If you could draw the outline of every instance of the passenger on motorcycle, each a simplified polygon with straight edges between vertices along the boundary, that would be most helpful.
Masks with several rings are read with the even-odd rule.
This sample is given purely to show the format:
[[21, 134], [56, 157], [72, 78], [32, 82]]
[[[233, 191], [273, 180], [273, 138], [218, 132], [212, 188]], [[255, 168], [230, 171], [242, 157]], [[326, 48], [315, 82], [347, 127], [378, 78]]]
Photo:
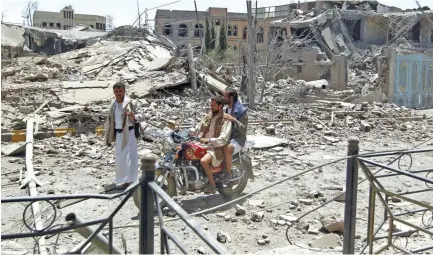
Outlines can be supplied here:
[[230, 143], [224, 147], [225, 163], [226, 169], [226, 173], [222, 182], [226, 183], [229, 182], [232, 176], [232, 166], [233, 154], [240, 152], [245, 145], [246, 139], [248, 120], [247, 108], [242, 105], [238, 99], [238, 95], [236, 90], [232, 88], [227, 88], [224, 93], [224, 98], [228, 106], [225, 111], [225, 112], [229, 114], [224, 114], [224, 118], [232, 123], [232, 130], [230, 139]]
[[211, 114], [207, 115], [197, 126], [195, 130], [200, 134], [200, 142], [211, 145], [207, 150], [207, 154], [202, 158], [200, 162], [207, 175], [209, 182], [209, 186], [205, 189], [205, 193], [214, 193], [216, 190], [216, 186], [212, 171], [212, 167], [218, 167], [224, 160], [224, 147], [229, 143], [230, 135], [231, 137], [232, 124], [228, 119], [229, 117], [225, 114], [223, 110], [224, 98], [220, 97], [212, 97], [210, 105]]

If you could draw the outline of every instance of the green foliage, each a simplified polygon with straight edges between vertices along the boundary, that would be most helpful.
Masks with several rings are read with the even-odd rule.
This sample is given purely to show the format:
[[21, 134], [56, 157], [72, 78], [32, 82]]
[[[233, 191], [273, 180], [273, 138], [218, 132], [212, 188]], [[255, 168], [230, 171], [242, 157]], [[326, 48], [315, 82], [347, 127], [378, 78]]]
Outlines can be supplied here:
[[206, 28], [205, 33], [205, 44], [206, 52], [209, 52], [211, 49], [211, 35], [209, 23], [208, 17], [207, 19], [206, 17], [205, 30]]
[[222, 52], [226, 51], [227, 47], [227, 36], [225, 24], [223, 23], [221, 26], [220, 32], [219, 35], [219, 51]]
[[211, 50], [215, 49], [216, 39], [215, 30], [214, 25], [212, 20], [211, 33], [211, 40], [209, 49]]
[[238, 52], [231, 48], [227, 48], [226, 50], [222, 52], [219, 50], [215, 49], [211, 51], [207, 52], [206, 56], [205, 61], [204, 60], [206, 66], [212, 69], [218, 67], [214, 65], [219, 65], [224, 63], [228, 63], [235, 62], [238, 58]]

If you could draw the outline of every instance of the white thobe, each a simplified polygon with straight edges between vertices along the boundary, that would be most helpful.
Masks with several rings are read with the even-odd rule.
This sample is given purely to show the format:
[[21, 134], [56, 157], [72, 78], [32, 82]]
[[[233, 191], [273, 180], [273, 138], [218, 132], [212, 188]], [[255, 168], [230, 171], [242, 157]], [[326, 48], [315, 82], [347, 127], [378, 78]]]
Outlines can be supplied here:
[[[125, 183], [131, 183], [135, 181], [138, 177], [138, 156], [137, 141], [134, 130], [129, 131], [129, 141], [125, 148], [122, 151], [122, 133], [116, 133], [116, 155], [115, 159], [116, 177], [116, 184], [119, 185]], [[115, 103], [115, 108], [114, 112], [115, 120], [115, 129], [122, 129], [123, 118], [122, 113], [126, 103], [124, 100], [123, 104]]]

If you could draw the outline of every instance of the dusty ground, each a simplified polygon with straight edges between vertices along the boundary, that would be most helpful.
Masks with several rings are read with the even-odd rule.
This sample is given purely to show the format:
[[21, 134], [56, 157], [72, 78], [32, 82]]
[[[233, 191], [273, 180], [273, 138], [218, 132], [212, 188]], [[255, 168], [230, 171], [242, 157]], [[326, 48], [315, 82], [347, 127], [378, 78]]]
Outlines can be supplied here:
[[[329, 186], [345, 186], [346, 162], [341, 162], [315, 170], [298, 178], [273, 187], [236, 204], [246, 206], [246, 216], [235, 216], [235, 205], [195, 218], [215, 240], [219, 231], [229, 234], [231, 241], [224, 244], [230, 253], [279, 254], [296, 253], [306, 254], [312, 252], [309, 246], [317, 238], [328, 235], [317, 230], [321, 227], [319, 217], [342, 219], [344, 214], [344, 203], [334, 202], [303, 218], [300, 224], [295, 224], [288, 232], [290, 239], [294, 244], [290, 246], [285, 236], [287, 225], [281, 226], [277, 220], [280, 215], [299, 216], [337, 195], [342, 191], [325, 189]], [[114, 181], [114, 155], [111, 150], [104, 147], [100, 138], [90, 136], [85, 138], [75, 137], [54, 138], [35, 142], [34, 169], [40, 171], [39, 180], [45, 184], [39, 190], [40, 194], [62, 194], [93, 193]], [[335, 158], [343, 157], [346, 153], [347, 140], [341, 139], [339, 143], [332, 144], [316, 140], [308, 142], [304, 147], [298, 148], [294, 151], [289, 148], [277, 148], [253, 153], [255, 181], [248, 184], [244, 194], [249, 193], [307, 169], [330, 161]], [[432, 138], [432, 132], [414, 139], [410, 131], [393, 133], [379, 128], [373, 132], [367, 133], [358, 131], [352, 134], [360, 137], [360, 152], [407, 149]], [[109, 215], [121, 201], [120, 197], [112, 201], [98, 200], [89, 200], [58, 210], [56, 224], [64, 224], [66, 214], [73, 212], [87, 220], [93, 220]], [[24, 158], [14, 157], [2, 157], [2, 197], [26, 195], [26, 190], [19, 190], [18, 173], [4, 174], [24, 168]], [[22, 214], [25, 204], [2, 204], [2, 234], [28, 231], [22, 223]], [[191, 253], [212, 253], [182, 221], [170, 221], [165, 224], [184, 243]], [[363, 182], [358, 188], [357, 230], [356, 250], [363, 246], [363, 240], [366, 235], [369, 182]], [[184, 209], [190, 213], [213, 207], [227, 201], [219, 195], [205, 196], [199, 193], [190, 193], [178, 197]], [[46, 239], [49, 254], [64, 253], [84, 240], [80, 235], [70, 232]], [[381, 183], [390, 191], [410, 191], [426, 188], [425, 183], [400, 176], [380, 179]], [[115, 229], [114, 244], [122, 249], [121, 236], [124, 235], [128, 253], [138, 253], [138, 227]], [[138, 211], [131, 198], [115, 217], [114, 226], [138, 224]], [[433, 153], [414, 154], [412, 170], [429, 169], [433, 164]], [[415, 233], [410, 239], [407, 249], [419, 248], [433, 243], [431, 238], [422, 233]], [[406, 202], [390, 202], [392, 210], [402, 212], [419, 208]], [[21, 245], [22, 250], [33, 254], [34, 239], [21, 239], [16, 242]], [[432, 191], [410, 196], [410, 197], [433, 204]], [[421, 214], [417, 213], [403, 218], [421, 226]], [[252, 214], [259, 211], [265, 212], [262, 222], [254, 222], [250, 220]], [[382, 207], [377, 199], [376, 223], [380, 222], [383, 214]], [[271, 242], [260, 246], [257, 241], [266, 234]], [[159, 235], [156, 227], [155, 232], [155, 251], [159, 251]], [[406, 169], [410, 159], [406, 155], [401, 162], [402, 170]], [[431, 140], [419, 148], [433, 148], [433, 140]], [[250, 206], [259, 200], [263, 200], [264, 204], [260, 207]], [[336, 248], [327, 252], [341, 252], [342, 241]], [[153, 146], [140, 142], [140, 149], [148, 148]], [[375, 247], [381, 247], [385, 242], [377, 241]], [[385, 163], [387, 158], [381, 157], [376, 160]], [[297, 229], [309, 225], [309, 231]], [[364, 173], [360, 172], [359, 180], [365, 179]], [[172, 245], [174, 254], [181, 251]], [[52, 211], [46, 212], [46, 216], [52, 215]], [[378, 235], [384, 235], [383, 229]]]

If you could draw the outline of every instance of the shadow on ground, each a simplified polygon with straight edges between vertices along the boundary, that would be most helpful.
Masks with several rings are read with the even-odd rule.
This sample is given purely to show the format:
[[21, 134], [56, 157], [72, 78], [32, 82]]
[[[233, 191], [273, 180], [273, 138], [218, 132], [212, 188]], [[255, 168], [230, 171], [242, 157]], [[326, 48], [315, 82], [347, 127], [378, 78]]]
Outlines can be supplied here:
[[[212, 208], [236, 199], [236, 197], [231, 198], [227, 198], [222, 196], [218, 194], [211, 195], [205, 195], [189, 199], [181, 200], [179, 196], [175, 200], [180, 200], [180, 204], [183, 209], [189, 214], [201, 211]], [[241, 199], [241, 200], [231, 204], [222, 207], [217, 209], [218, 212], [229, 210], [237, 204], [243, 205], [246, 199]], [[168, 209], [168, 205], [164, 203], [162, 206], [163, 216], [174, 217], [177, 215], [170, 209]], [[131, 218], [131, 220], [139, 220], [139, 215], [138, 215]], [[155, 216], [157, 215], [155, 210]], [[241, 194], [241, 196], [245, 194]]]
[[[227, 198], [222, 196], [218, 194], [213, 194], [215, 195], [208, 195], [196, 197], [191, 199], [181, 200], [181, 204], [182, 208], [190, 214], [195, 212], [204, 210], [215, 207], [228, 202], [235, 199], [236, 197], [231, 198]], [[245, 201], [245, 199], [241, 200], [218, 209], [217, 211], [225, 211], [235, 207], [236, 204], [240, 204], [242, 205]]]

